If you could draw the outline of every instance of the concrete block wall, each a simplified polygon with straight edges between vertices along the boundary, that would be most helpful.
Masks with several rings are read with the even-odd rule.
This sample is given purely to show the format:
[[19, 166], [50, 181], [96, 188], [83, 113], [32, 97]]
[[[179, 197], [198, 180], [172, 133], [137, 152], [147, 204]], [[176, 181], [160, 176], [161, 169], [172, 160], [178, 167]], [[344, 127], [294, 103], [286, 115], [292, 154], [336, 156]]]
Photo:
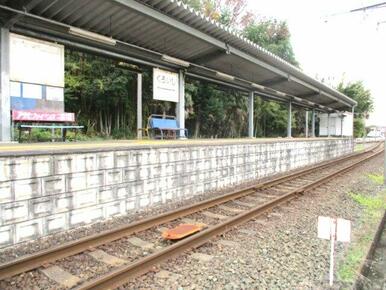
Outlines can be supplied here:
[[107, 151], [80, 153], [55, 153], [48, 155], [0, 156], [0, 248], [112, 217], [118, 215], [122, 215], [134, 210], [178, 199], [190, 198], [195, 195], [252, 180], [258, 179], [353, 152], [353, 143], [351, 139], [315, 139], [311, 141], [284, 140], [277, 142], [246, 141], [242, 143], [225, 142], [221, 144], [214, 142], [202, 145], [187, 145], [183, 144], [156, 147], [148, 146]]

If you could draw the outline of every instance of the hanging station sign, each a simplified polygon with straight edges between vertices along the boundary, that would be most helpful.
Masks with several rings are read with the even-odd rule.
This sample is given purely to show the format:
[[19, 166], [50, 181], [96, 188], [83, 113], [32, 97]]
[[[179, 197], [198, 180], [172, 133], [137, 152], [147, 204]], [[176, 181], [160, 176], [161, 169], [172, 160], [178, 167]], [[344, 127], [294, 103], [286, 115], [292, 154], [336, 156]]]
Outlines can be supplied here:
[[176, 73], [155, 68], [153, 70], [153, 99], [158, 100], [174, 102], [178, 102], [178, 98], [179, 84], [178, 77], [179, 79], [178, 73]]

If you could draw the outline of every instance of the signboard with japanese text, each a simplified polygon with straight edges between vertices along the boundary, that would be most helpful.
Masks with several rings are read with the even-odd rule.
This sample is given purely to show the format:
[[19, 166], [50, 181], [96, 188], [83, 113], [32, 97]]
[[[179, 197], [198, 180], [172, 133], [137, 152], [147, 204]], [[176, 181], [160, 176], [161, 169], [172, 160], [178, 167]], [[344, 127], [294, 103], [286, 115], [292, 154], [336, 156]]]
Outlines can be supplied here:
[[153, 99], [158, 100], [173, 102], [178, 102], [179, 86], [179, 79], [178, 73], [176, 73], [156, 68], [153, 68]]
[[74, 113], [59, 113], [55, 112], [51, 113], [40, 112], [30, 111], [16, 110], [12, 110], [12, 119], [15, 121], [25, 121], [46, 122], [73, 122], [75, 121], [75, 117]]

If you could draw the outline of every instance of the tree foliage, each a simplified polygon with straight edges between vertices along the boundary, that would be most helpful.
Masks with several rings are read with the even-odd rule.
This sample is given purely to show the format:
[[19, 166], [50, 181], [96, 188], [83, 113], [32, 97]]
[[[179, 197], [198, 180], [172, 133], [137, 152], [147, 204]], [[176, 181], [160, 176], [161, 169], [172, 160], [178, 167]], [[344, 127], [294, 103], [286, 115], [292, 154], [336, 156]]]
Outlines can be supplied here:
[[218, 22], [224, 25], [229, 27], [236, 28], [243, 25], [248, 14], [250, 13], [246, 13], [245, 10], [247, 4], [247, 0], [183, 0], [183, 2], [197, 11], [201, 13], [205, 16]]
[[82, 53], [66, 50], [66, 86], [65, 95], [66, 109], [77, 113], [79, 122], [86, 125], [89, 132], [98, 132], [103, 135], [111, 135], [113, 129], [118, 130], [123, 127], [132, 128], [135, 114], [127, 114], [128, 111], [133, 111], [135, 104], [133, 98], [128, 97], [136, 86], [132, 75], [121, 69], [116, 68], [113, 61]]
[[345, 84], [342, 82], [338, 85], [337, 89], [342, 93], [353, 99], [358, 102], [357, 106], [355, 107], [355, 111], [356, 115], [360, 118], [368, 118], [369, 114], [373, 111], [374, 107], [374, 102], [370, 90], [365, 88], [362, 81], [358, 81]]
[[365, 126], [365, 122], [363, 118], [355, 118], [354, 121], [354, 137], [357, 138], [365, 137], [367, 133], [366, 130]]
[[359, 104], [355, 107], [354, 124], [354, 137], [362, 137], [366, 135], [365, 123], [365, 119], [367, 119], [374, 108], [374, 102], [370, 90], [365, 88], [362, 81], [358, 81], [345, 84], [342, 82], [338, 85], [337, 89], [344, 94], [353, 99]]
[[183, 0], [183, 2], [204, 15], [222, 24], [235, 30], [248, 39], [296, 66], [299, 66], [294, 54], [290, 39], [290, 33], [286, 22], [272, 19], [259, 18], [251, 12], [246, 10], [247, 0]]
[[190, 107], [188, 109], [189, 113], [186, 124], [190, 132], [192, 132], [195, 137], [209, 137], [213, 138], [226, 137], [238, 137], [245, 136], [247, 128], [247, 98], [244, 97], [238, 92], [231, 90], [222, 91], [217, 87], [211, 84], [205, 83], [200, 83], [188, 80], [191, 88], [196, 88], [192, 94], [192, 102]]
[[289, 30], [287, 25], [285, 21], [271, 20], [260, 20], [256, 19], [248, 24], [243, 31], [243, 35], [248, 39], [258, 44], [262, 47], [282, 58], [295, 66], [300, 66], [295, 57], [292, 46], [290, 40], [290, 35]]

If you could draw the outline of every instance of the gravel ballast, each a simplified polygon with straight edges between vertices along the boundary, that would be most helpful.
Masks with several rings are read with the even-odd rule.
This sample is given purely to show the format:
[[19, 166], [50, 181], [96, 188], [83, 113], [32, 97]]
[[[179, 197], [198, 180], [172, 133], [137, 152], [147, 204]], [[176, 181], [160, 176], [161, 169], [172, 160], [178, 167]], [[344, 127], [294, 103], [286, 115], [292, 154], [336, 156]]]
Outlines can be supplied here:
[[[349, 197], [348, 192], [360, 192], [364, 194], [372, 194], [382, 189], [367, 177], [367, 173], [380, 173], [383, 162], [381, 156], [361, 166], [317, 189], [312, 191], [267, 215], [258, 218], [213, 240], [201, 247], [161, 265], [152, 271], [119, 289], [324, 289], [328, 288], [329, 252], [329, 241], [316, 239], [318, 216], [341, 217], [352, 221], [353, 233], [352, 238], [354, 243], [357, 236], [361, 234], [359, 224], [364, 209]], [[347, 244], [338, 243], [336, 247], [337, 259], [336, 264], [339, 265], [344, 258], [348, 248]], [[340, 282], [337, 274], [335, 274], [335, 288], [351, 288], [352, 284]], [[193, 253], [205, 254], [213, 257], [208, 261], [201, 261], [194, 258]], [[224, 245], [223, 241], [228, 241], [230, 245]]]

